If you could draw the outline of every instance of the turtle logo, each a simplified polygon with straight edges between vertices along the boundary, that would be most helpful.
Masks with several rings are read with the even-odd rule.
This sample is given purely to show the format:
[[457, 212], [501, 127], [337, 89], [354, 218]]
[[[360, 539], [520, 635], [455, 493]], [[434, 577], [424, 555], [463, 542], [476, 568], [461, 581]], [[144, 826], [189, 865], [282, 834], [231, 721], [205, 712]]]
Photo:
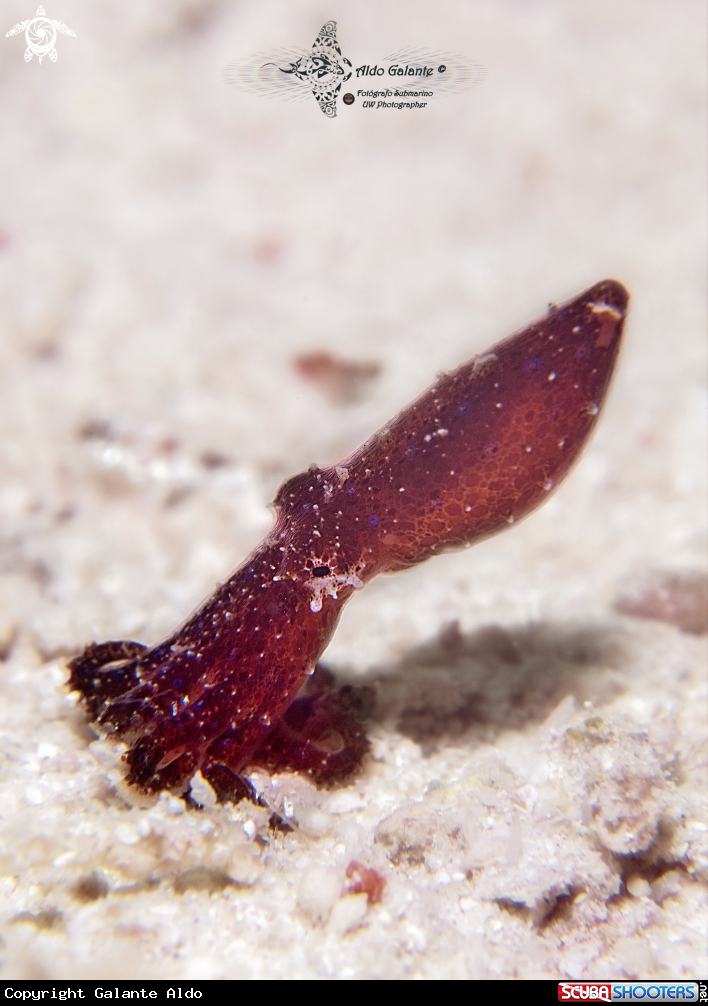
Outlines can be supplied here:
[[74, 32], [61, 22], [48, 18], [43, 7], [39, 6], [37, 10], [37, 16], [17, 24], [5, 35], [7, 37], [19, 34], [24, 30], [27, 46], [24, 55], [25, 62], [30, 62], [35, 54], [37, 55], [40, 65], [44, 56], [48, 55], [52, 62], [57, 61], [57, 53], [55, 47], [57, 31], [70, 36], [76, 37]]
[[343, 56], [336, 37], [336, 21], [328, 21], [321, 28], [309, 54], [298, 58], [296, 62], [290, 64], [288, 69], [279, 66], [280, 72], [293, 75], [303, 82], [308, 84], [323, 113], [331, 118], [336, 116], [336, 100], [342, 85], [351, 77], [351, 62]]

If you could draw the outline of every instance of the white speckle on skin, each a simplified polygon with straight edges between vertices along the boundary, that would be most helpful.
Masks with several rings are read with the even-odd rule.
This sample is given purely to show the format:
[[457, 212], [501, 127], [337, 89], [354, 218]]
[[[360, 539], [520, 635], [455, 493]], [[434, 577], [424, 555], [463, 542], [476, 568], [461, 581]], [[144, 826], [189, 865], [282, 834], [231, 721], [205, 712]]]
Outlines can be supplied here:
[[623, 315], [613, 306], [603, 301], [599, 302], [589, 302], [588, 306], [589, 306], [593, 314], [610, 314], [614, 319], [619, 320]]
[[475, 376], [482, 372], [492, 363], [499, 358], [493, 353], [489, 353], [487, 354], [481, 355], [475, 358], [472, 369], [472, 375]]
[[310, 608], [313, 613], [321, 611], [325, 593], [334, 599], [338, 598], [337, 591], [344, 586], [350, 586], [356, 589], [360, 589], [365, 585], [355, 573], [349, 573], [345, 575], [333, 574], [329, 576], [312, 578], [305, 583], [306, 587], [312, 591], [313, 596], [310, 602]]

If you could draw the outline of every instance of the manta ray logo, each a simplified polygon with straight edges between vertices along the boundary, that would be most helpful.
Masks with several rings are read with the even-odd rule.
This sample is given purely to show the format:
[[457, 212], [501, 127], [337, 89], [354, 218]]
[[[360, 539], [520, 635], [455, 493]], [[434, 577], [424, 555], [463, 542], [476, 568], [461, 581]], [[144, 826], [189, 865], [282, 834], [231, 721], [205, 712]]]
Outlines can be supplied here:
[[308, 84], [323, 113], [329, 117], [336, 117], [336, 99], [343, 84], [352, 76], [352, 63], [343, 56], [336, 37], [336, 21], [328, 21], [321, 28], [309, 54], [301, 57], [287, 68], [279, 67], [282, 73], [294, 75], [299, 80]]
[[337, 113], [336, 104], [342, 84], [349, 80], [352, 74], [352, 64], [342, 53], [336, 34], [337, 22], [330, 20], [323, 25], [310, 49], [299, 48], [285, 48], [260, 56], [246, 56], [225, 68], [226, 81], [236, 84], [242, 89], [268, 96], [275, 96], [292, 102], [314, 97], [323, 113], [329, 118], [335, 118]]

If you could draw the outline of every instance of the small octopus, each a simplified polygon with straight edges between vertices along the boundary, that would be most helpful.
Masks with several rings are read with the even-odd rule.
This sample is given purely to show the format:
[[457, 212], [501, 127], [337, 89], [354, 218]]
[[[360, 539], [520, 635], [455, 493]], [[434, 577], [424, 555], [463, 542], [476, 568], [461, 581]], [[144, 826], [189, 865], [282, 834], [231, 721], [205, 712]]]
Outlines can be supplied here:
[[519, 521], [545, 501], [575, 463], [597, 422], [618, 353], [629, 297], [621, 283], [607, 279], [561, 306], [551, 305], [546, 316], [447, 374], [338, 466], [314, 467], [285, 481], [274, 500], [275, 524], [268, 536], [179, 630], [150, 649], [133, 641], [93, 643], [70, 662], [70, 688], [79, 691], [88, 714], [101, 730], [126, 742], [127, 781], [147, 794], [165, 790], [188, 796], [191, 779], [199, 770], [221, 801], [258, 798], [247, 778], [248, 770], [303, 771], [318, 785], [344, 779], [359, 766], [368, 746], [354, 689], [335, 689], [327, 674], [315, 669], [347, 600], [377, 574], [407, 569], [437, 554], [469, 546]]

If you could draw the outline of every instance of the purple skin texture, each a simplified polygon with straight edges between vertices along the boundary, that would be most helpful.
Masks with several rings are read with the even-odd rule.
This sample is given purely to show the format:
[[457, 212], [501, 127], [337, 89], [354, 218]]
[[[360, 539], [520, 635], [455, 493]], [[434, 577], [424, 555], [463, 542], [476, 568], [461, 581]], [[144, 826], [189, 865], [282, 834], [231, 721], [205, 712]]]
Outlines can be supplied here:
[[546, 316], [447, 374], [337, 466], [310, 469], [283, 483], [274, 502], [276, 517], [272, 531], [236, 571], [172, 637], [149, 649], [135, 642], [92, 643], [70, 663], [70, 687], [79, 691], [91, 720], [126, 743], [127, 781], [145, 792], [188, 793], [191, 777], [200, 770], [222, 801], [255, 796], [243, 773], [258, 766], [271, 771], [304, 771], [318, 784], [341, 780], [356, 769], [368, 747], [352, 688], [335, 690], [324, 672], [313, 673], [349, 597], [379, 573], [403, 570], [442, 552], [463, 548], [511, 526], [546, 501], [576, 461], [597, 422], [615, 364], [628, 304], [628, 292], [617, 281], [605, 280], [561, 306], [552, 305]]

